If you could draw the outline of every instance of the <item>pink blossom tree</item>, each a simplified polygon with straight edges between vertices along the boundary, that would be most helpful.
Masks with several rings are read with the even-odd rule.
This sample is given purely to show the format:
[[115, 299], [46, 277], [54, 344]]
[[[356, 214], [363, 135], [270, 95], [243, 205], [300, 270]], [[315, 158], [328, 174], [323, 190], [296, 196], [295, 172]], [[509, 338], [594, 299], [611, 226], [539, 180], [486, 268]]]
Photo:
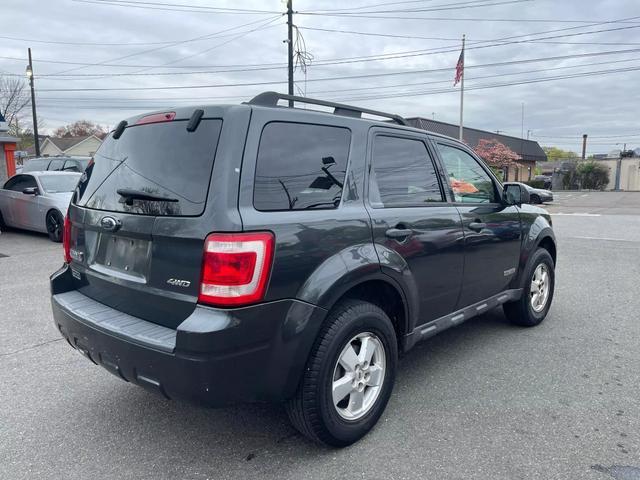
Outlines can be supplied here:
[[500, 142], [496, 139], [480, 139], [474, 150], [488, 165], [497, 169], [502, 169], [506, 167], [518, 166], [518, 162], [521, 158], [519, 155]]

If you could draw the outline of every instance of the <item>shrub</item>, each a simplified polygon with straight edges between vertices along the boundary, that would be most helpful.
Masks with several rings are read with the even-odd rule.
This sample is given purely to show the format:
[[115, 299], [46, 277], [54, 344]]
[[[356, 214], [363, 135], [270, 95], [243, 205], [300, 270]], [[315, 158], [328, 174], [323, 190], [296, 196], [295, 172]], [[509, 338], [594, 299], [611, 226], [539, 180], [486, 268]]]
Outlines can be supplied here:
[[609, 182], [609, 171], [607, 167], [594, 161], [589, 161], [580, 163], [577, 168], [576, 171], [582, 189], [604, 190]]

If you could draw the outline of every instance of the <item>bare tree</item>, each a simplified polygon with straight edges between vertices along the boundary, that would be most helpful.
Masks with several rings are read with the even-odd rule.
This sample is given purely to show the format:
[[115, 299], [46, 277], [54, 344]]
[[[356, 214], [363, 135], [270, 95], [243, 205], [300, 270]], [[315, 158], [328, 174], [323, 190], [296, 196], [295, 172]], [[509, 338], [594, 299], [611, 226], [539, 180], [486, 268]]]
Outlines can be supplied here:
[[102, 139], [105, 137], [108, 132], [106, 128], [87, 120], [80, 120], [71, 124], [57, 128], [52, 134], [56, 137], [84, 136], [95, 135]]
[[12, 130], [14, 129], [20, 113], [30, 102], [30, 97], [24, 80], [17, 77], [8, 77], [0, 75], [0, 112]]

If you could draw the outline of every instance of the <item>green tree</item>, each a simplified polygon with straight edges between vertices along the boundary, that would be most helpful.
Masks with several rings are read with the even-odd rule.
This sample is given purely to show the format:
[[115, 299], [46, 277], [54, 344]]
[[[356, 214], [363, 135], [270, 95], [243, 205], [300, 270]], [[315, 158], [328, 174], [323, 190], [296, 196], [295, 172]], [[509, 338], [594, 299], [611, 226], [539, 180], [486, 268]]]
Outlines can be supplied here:
[[547, 161], [556, 161], [562, 159], [570, 158], [574, 158], [578, 157], [578, 154], [572, 151], [560, 149], [560, 148], [552, 146], [548, 147], [544, 146], [543, 150], [547, 156]]

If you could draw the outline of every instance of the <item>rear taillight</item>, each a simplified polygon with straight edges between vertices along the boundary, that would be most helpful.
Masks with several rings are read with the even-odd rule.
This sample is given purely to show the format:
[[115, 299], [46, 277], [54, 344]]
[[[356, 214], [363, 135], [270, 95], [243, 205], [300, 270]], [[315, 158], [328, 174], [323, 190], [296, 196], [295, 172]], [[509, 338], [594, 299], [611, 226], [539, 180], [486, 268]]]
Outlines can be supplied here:
[[233, 306], [244, 305], [257, 302], [263, 299], [269, 278], [273, 256], [274, 246], [274, 235], [269, 232], [256, 232], [252, 233], [228, 234], [211, 234], [206, 238], [202, 268], [200, 289], [198, 302], [222, 306]]
[[71, 239], [71, 223], [68, 213], [66, 217], [65, 215], [63, 230], [63, 241], [64, 259], [65, 263], [70, 263], [71, 261], [70, 247]]

